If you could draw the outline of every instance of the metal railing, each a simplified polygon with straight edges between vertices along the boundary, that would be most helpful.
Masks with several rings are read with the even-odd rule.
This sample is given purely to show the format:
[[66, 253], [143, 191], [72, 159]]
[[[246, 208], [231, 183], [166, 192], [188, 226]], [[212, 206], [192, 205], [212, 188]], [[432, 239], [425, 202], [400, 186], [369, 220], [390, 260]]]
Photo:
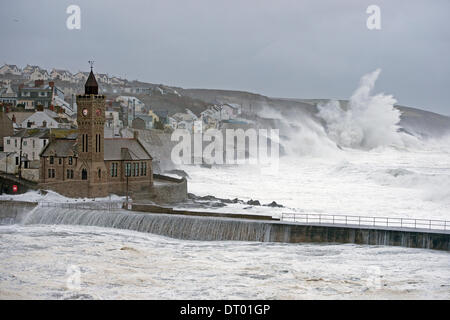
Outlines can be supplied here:
[[123, 203], [122, 201], [118, 202], [39, 202], [38, 206], [43, 207], [59, 208], [68, 209], [75, 209], [96, 210], [100, 210], [109, 211], [118, 210], [122, 209]]
[[288, 221], [311, 224], [329, 224], [338, 225], [361, 226], [404, 228], [421, 229], [444, 230], [450, 230], [450, 221], [444, 220], [434, 220], [407, 218], [385, 217], [355, 216], [351, 215], [312, 214], [287, 213], [282, 213], [280, 221]]

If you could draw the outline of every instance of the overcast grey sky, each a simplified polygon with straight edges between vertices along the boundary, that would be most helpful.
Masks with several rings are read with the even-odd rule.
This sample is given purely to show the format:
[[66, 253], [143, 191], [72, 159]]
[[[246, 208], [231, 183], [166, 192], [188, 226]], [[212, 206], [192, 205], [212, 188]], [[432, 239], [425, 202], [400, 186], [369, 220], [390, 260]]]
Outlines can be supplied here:
[[[75, 0], [0, 0], [0, 26], [1, 38], [0, 63], [17, 64], [22, 67], [29, 63], [48, 68], [65, 68], [73, 72], [89, 70], [87, 60], [94, 59], [96, 71], [128, 78], [189, 88], [210, 88], [244, 90], [275, 97], [308, 98], [348, 98], [356, 87], [361, 76], [378, 68], [383, 69], [376, 87], [377, 92], [392, 93], [400, 104], [421, 108], [450, 115], [450, 106], [448, 99], [450, 84], [450, 1], [446, 0], [317, 0], [313, 1], [255, 0], [129, 0], [125, 1]], [[81, 30], [66, 29], [66, 9], [71, 3], [81, 7]], [[381, 7], [381, 30], [368, 30], [366, 9], [371, 3]]]

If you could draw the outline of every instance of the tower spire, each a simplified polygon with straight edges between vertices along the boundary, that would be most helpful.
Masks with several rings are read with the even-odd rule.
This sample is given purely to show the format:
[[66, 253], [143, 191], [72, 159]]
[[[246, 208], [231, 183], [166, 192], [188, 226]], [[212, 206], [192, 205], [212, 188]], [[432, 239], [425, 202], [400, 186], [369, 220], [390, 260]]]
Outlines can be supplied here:
[[87, 95], [91, 94], [98, 95], [98, 84], [96, 80], [95, 76], [93, 72], [93, 67], [94, 61], [89, 61], [89, 62], [91, 66], [91, 70], [87, 80], [85, 84], [85, 94]]

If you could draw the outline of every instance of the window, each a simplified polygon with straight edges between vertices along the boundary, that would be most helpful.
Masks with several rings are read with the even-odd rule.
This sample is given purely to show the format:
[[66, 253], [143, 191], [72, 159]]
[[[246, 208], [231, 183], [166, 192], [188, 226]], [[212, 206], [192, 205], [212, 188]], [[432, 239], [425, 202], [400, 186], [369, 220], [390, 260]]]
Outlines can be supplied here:
[[15, 141], [15, 147], [17, 147], [17, 140], [15, 138], [14, 143]]
[[67, 170], [67, 179], [70, 179], [70, 170]]
[[8, 139], [7, 142], [8, 145], [10, 145], [10, 139]]
[[87, 180], [87, 170], [86, 169], [82, 169], [82, 180]]
[[112, 163], [111, 166], [111, 177], [117, 177], [117, 170], [118, 164], [116, 163]]
[[74, 171], [72, 170], [70, 170], [70, 178], [73, 179], [74, 177]]
[[54, 164], [54, 157], [52, 156], [50, 156], [50, 164]]
[[63, 164], [62, 163], [62, 158], [59, 158], [59, 165]]
[[55, 178], [55, 169], [51, 169], [52, 171], [52, 178]]
[[51, 169], [48, 169], [48, 178], [51, 178]]
[[101, 176], [101, 169], [98, 169], [98, 177], [100, 180]]
[[15, 161], [16, 165], [19, 165], [19, 157], [15, 157]]
[[35, 148], [35, 140], [33, 138], [32, 143], [33, 148]]
[[71, 156], [69, 156], [68, 163], [70, 165], [74, 164], [73, 163], [73, 157]]
[[138, 176], [139, 176], [139, 163], [134, 164], [136, 165], [135, 168], [135, 175]]
[[128, 178], [131, 174], [131, 165], [130, 163], [126, 163], [126, 167], [125, 174]]
[[27, 146], [27, 141], [25, 141], [27, 140], [23, 141], [23, 146]]
[[147, 167], [147, 163], [145, 162], [142, 164], [143, 168], [143, 175], [146, 176]]
[[46, 146], [47, 140], [44, 139], [43, 142], [43, 146]]

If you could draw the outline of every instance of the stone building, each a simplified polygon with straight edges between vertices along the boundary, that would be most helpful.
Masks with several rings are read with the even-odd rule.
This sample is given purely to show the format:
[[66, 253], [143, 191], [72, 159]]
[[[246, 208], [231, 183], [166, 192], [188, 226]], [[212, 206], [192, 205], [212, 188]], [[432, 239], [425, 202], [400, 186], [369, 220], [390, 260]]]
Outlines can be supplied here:
[[54, 139], [45, 147], [40, 156], [40, 188], [45, 189], [50, 189], [69, 197], [104, 197], [111, 193], [121, 195], [131, 192], [135, 194], [148, 192], [153, 186], [152, 158], [140, 142], [137, 136], [125, 139], [104, 139], [105, 113], [105, 95], [98, 95], [98, 85], [92, 70], [85, 84], [85, 94], [77, 96], [77, 115], [78, 131], [76, 139]]

